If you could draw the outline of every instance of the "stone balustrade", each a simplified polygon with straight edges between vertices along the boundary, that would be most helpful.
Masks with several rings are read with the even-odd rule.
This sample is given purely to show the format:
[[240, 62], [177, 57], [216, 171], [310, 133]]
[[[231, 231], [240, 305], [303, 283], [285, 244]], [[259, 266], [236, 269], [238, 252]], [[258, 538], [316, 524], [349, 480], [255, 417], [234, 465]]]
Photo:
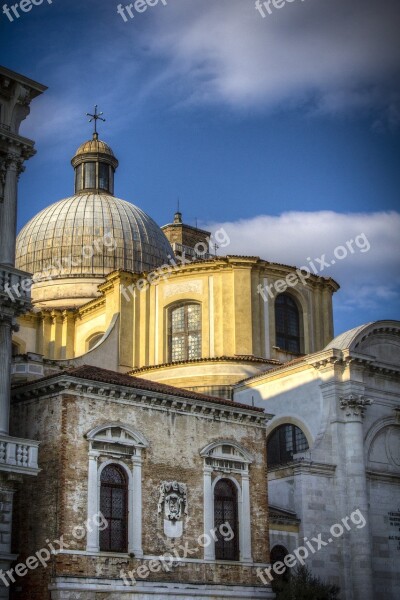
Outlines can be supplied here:
[[39, 442], [35, 441], [10, 437], [6, 435], [0, 435], [0, 471], [4, 471], [29, 475], [37, 475], [39, 471], [38, 462], [38, 452]]
[[20, 314], [21, 310], [29, 310], [31, 302], [31, 294], [30, 289], [32, 281], [30, 275], [7, 265], [0, 264], [0, 314], [3, 307], [10, 307], [14, 306], [16, 314]]

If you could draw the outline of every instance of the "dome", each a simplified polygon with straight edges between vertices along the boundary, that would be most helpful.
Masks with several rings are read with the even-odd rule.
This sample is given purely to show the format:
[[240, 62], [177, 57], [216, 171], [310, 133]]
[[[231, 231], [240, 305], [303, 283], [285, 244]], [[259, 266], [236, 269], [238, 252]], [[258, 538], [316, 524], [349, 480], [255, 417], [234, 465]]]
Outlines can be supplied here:
[[32, 301], [39, 308], [76, 308], [99, 296], [99, 286], [107, 275], [116, 270], [125, 270], [139, 274], [153, 271], [170, 261], [173, 251], [165, 235], [152, 218], [135, 205], [114, 196], [114, 175], [119, 163], [112, 150], [106, 143], [98, 139], [96, 130], [92, 140], [86, 142], [79, 147], [71, 162], [75, 172], [75, 195], [59, 201], [40, 212], [19, 233], [16, 244], [16, 266], [23, 271], [33, 274]]
[[43, 210], [29, 222], [18, 235], [16, 249], [16, 264], [19, 269], [34, 274], [43, 273], [53, 279], [62, 279], [74, 277], [102, 278], [114, 270], [121, 269], [138, 273], [149, 272], [168, 262], [173, 253], [172, 249], [166, 237], [155, 221], [135, 205], [108, 194], [82, 193], [62, 200]]
[[102, 154], [114, 157], [114, 153], [108, 144], [100, 140], [96, 136], [92, 139], [87, 141], [80, 145], [75, 154], [76, 157], [85, 154], [94, 153], [98, 154]]

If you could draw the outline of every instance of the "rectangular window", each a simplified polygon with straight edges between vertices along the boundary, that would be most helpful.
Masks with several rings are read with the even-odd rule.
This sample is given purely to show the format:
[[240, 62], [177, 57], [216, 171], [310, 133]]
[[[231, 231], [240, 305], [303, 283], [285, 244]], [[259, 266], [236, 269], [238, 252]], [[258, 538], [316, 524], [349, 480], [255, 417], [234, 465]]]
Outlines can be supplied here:
[[109, 167], [108, 165], [104, 163], [100, 163], [99, 166], [99, 188], [103, 190], [109, 191]]
[[201, 328], [201, 306], [197, 304], [184, 304], [173, 308], [170, 312], [169, 337], [169, 342], [170, 360], [173, 362], [198, 359], [201, 358], [202, 343]]
[[83, 166], [81, 163], [76, 169], [76, 175], [75, 186], [76, 192], [78, 192], [82, 190], [83, 185], [82, 178]]
[[85, 186], [84, 184], [85, 189], [95, 189], [96, 187], [96, 163], [94, 162], [87, 162], [89, 163], [85, 163]]

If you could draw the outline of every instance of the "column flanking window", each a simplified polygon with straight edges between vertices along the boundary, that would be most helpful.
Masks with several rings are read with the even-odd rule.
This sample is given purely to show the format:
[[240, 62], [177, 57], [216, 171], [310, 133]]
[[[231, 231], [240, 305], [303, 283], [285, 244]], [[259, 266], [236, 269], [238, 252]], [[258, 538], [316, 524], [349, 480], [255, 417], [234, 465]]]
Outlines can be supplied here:
[[281, 349], [286, 351], [300, 354], [301, 352], [300, 314], [296, 303], [290, 294], [283, 293], [276, 297], [275, 306], [276, 345]]
[[[205, 547], [204, 556], [205, 560], [219, 560], [238, 561], [248, 563], [252, 563], [250, 489], [249, 468], [253, 460], [250, 454], [243, 448], [234, 442], [228, 441], [220, 441], [209, 445], [200, 453], [204, 460], [204, 535], [213, 538], [210, 534], [217, 527], [217, 541]], [[218, 528], [223, 523], [229, 523], [234, 533], [233, 539], [229, 541], [218, 534]]]
[[[89, 443], [88, 510], [88, 520], [91, 524], [87, 534], [87, 551], [97, 553], [101, 551], [113, 553], [133, 553], [138, 558], [143, 557], [142, 542], [142, 451], [148, 444], [144, 436], [130, 427], [119, 423], [110, 423], [101, 425], [87, 434]], [[96, 525], [96, 516], [101, 512], [108, 525], [102, 531]]]
[[122, 468], [117, 464], [109, 464], [102, 472], [100, 480], [100, 510], [108, 524], [107, 528], [100, 532], [100, 551], [123, 553], [128, 552], [128, 498], [129, 492], [127, 476]]
[[202, 344], [201, 323], [201, 305], [189, 302], [176, 305], [169, 309], [169, 360], [172, 362], [183, 361], [200, 358], [202, 354], [201, 349]]

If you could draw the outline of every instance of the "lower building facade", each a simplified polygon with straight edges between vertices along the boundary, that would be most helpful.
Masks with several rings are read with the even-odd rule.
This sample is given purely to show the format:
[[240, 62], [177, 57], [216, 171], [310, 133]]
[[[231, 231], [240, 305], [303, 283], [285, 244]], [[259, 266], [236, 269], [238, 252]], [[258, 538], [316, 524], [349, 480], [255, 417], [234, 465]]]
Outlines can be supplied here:
[[236, 385], [235, 401], [263, 407], [274, 416], [267, 428], [268, 484], [271, 512], [271, 528], [270, 532], [271, 560], [295, 552], [297, 565], [303, 560], [314, 574], [340, 587], [341, 600], [369, 600], [380, 598], [395, 600], [400, 597], [400, 387], [400, 323], [396, 321], [379, 321], [362, 326], [338, 336], [321, 352], [298, 359]]
[[263, 410], [162, 385], [98, 368], [84, 366], [15, 387], [13, 393], [12, 430], [41, 440], [39, 455], [41, 470], [35, 483], [27, 482], [25, 494], [18, 497], [15, 529], [20, 555], [14, 570], [13, 600], [98, 600], [188, 598], [212, 600], [216, 598], [274, 598], [271, 588], [260, 580], [257, 572], [269, 565], [267, 478], [265, 436], [268, 417]]

